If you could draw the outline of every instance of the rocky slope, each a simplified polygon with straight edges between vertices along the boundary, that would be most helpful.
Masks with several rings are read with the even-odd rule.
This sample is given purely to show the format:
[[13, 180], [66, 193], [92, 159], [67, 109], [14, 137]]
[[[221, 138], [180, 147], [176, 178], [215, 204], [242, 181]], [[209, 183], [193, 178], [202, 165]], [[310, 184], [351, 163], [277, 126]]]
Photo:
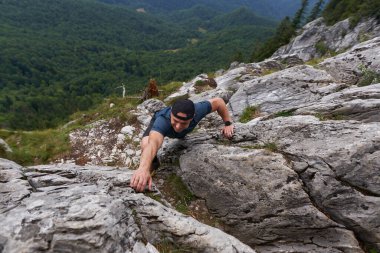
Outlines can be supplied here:
[[[356, 39], [349, 43], [334, 40], [335, 49], [356, 45], [345, 52], [312, 65], [306, 65], [303, 61], [315, 56], [315, 52], [305, 54], [305, 50], [296, 50], [296, 42], [302, 41], [310, 27], [318, 30], [323, 24], [318, 20], [307, 25], [298, 37], [286, 47], [293, 50], [280, 51], [262, 63], [233, 64], [229, 70], [218, 72], [216, 88], [206, 87], [199, 91], [199, 80], [206, 80], [207, 75], [200, 74], [167, 99], [188, 95], [194, 102], [217, 96], [224, 98], [236, 122], [246, 113], [246, 108], [255, 108], [254, 117], [247, 123], [235, 123], [235, 136], [230, 140], [222, 139], [219, 130], [222, 122], [214, 112], [205, 118], [198, 129], [183, 140], [166, 140], [158, 155], [164, 165], [159, 174], [170, 168], [183, 178], [191, 191], [199, 198], [204, 199], [210, 212], [224, 223], [223, 231], [206, 225], [178, 212], [164, 199], [158, 202], [151, 198], [163, 197], [158, 186], [151, 194], [137, 194], [128, 186], [132, 168], [139, 163], [139, 140], [152, 112], [163, 106], [163, 102], [153, 99], [144, 102], [133, 113], [137, 115], [138, 124], [133, 126], [107, 121], [97, 122], [90, 127], [73, 132], [70, 137], [75, 149], [73, 157], [86, 166], [78, 166], [71, 161], [54, 165], [44, 165], [25, 168], [6, 160], [0, 161], [1, 219], [0, 244], [4, 252], [62, 252], [66, 249], [76, 252], [157, 252], [164, 240], [194, 252], [380, 252], [380, 38], [375, 31], [379, 31], [379, 24], [372, 23], [372, 28], [361, 35], [374, 38], [358, 44]], [[347, 30], [344, 38], [354, 38], [363, 23], [351, 32]], [[326, 34], [314, 32], [325, 38], [337, 28], [332, 27]], [[120, 167], [104, 167], [108, 163], [120, 164]], [[313, 48], [311, 41], [305, 48]]]

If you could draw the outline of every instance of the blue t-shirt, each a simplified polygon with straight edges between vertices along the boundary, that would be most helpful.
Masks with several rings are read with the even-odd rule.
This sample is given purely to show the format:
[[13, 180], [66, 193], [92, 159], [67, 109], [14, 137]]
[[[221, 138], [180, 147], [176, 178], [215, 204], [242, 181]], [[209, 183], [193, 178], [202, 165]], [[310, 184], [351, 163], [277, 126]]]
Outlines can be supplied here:
[[170, 119], [171, 111], [171, 107], [167, 107], [155, 113], [155, 120], [151, 129], [160, 133], [164, 136], [171, 138], [184, 138], [186, 134], [192, 131], [199, 122], [203, 118], [212, 111], [211, 103], [208, 101], [202, 101], [204, 102], [195, 103], [195, 113], [194, 117], [190, 123], [189, 127], [178, 133], [174, 131], [173, 126], [172, 128]]

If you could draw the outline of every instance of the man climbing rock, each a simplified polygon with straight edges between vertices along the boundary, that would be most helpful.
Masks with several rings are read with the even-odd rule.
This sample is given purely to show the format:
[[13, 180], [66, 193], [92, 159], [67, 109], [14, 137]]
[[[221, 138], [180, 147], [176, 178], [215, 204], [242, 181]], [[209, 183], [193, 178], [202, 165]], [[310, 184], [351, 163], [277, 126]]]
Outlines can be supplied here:
[[219, 114], [224, 122], [224, 126], [222, 130], [223, 135], [227, 138], [231, 138], [234, 130], [229, 112], [225, 103], [222, 98], [214, 98], [207, 101], [203, 101], [195, 104], [190, 100], [186, 99], [177, 100], [172, 107], [167, 107], [155, 113], [148, 127], [144, 133], [141, 143], [141, 155], [139, 168], [136, 170], [131, 179], [131, 187], [137, 191], [142, 192], [147, 184], [150, 190], [152, 189], [152, 180], [150, 171], [158, 168], [159, 164], [157, 153], [163, 142], [165, 136], [172, 138], [183, 138], [194, 129], [197, 124], [208, 114], [215, 111]]

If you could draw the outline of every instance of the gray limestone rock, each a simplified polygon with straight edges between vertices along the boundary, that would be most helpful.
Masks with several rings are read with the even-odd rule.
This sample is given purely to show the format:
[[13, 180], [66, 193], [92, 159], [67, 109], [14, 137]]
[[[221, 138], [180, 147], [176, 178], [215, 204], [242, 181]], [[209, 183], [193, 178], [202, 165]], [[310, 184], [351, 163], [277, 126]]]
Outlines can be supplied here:
[[[376, 122], [372, 123], [338, 120], [320, 121], [314, 116], [291, 116], [256, 121], [248, 124], [235, 124], [235, 137], [230, 141], [222, 140], [216, 129], [190, 135], [185, 140], [168, 143], [163, 151], [165, 158], [177, 154], [180, 158], [180, 166], [178, 172], [194, 193], [204, 199], [211, 211], [226, 222], [229, 227], [226, 231], [250, 245], [260, 252], [324, 252], [326, 246], [329, 252], [363, 252], [359, 245], [364, 244], [367, 248], [380, 249], [380, 132], [380, 125]], [[355, 96], [359, 90], [349, 89], [339, 95], [340, 98]], [[369, 92], [370, 86], [360, 94], [368, 93], [376, 97], [376, 92]]]
[[[377, 83], [380, 82], [380, 36], [370, 40], [357, 45], [350, 50], [346, 52], [325, 60], [321, 63], [318, 66], [326, 70], [330, 75], [334, 77], [337, 82], [343, 82], [350, 85], [363, 83], [366, 79], [370, 78], [370, 75], [374, 75], [373, 79], [377, 79]], [[368, 84], [367, 82], [366, 85], [370, 84], [370, 79]]]
[[188, 98], [193, 101], [195, 103], [207, 100], [218, 97], [222, 98], [227, 104], [233, 94], [233, 91], [229, 90], [226, 90], [222, 88], [218, 88], [216, 89], [215, 89], [203, 92], [202, 93], [193, 95]]
[[[110, 252], [158, 253], [152, 243], [160, 243], [161, 238], [170, 238], [178, 244], [191, 248], [195, 252], [254, 252], [251, 248], [218, 229], [210, 227], [199, 222], [188, 216], [183, 215], [130, 188], [129, 183], [133, 171], [111, 167], [89, 166], [79, 166], [66, 164], [60, 165], [43, 165], [24, 168], [7, 160], [0, 159], [0, 188], [1, 194], [0, 205], [1, 209], [0, 220], [0, 247], [3, 252]], [[151, 243], [146, 244], [142, 241]]]
[[172, 209], [168, 208], [157, 202], [153, 203], [149, 198], [137, 195], [129, 195], [126, 199], [133, 209], [136, 210], [136, 216], [140, 218], [142, 231], [150, 242], [155, 242], [160, 239], [158, 235], [163, 234], [171, 240], [175, 240], [183, 245], [188, 247], [196, 252], [214, 252], [227, 253], [231, 252], [254, 253], [253, 249], [242, 243], [232, 236], [228, 235], [220, 230], [203, 224], [191, 217], [186, 216]]
[[310, 114], [332, 119], [352, 119], [365, 122], [380, 122], [380, 83], [363, 87], [358, 87], [347, 89], [322, 97], [320, 101], [302, 107], [294, 111], [294, 114], [299, 114], [303, 115]]
[[306, 65], [302, 65], [286, 69], [278, 72], [245, 82], [231, 98], [229, 104], [229, 108], [236, 121], [247, 106], [255, 106], [259, 108], [260, 113], [267, 114], [278, 112], [284, 110], [296, 108], [302, 104], [314, 102], [320, 100], [322, 96], [340, 89], [341, 86], [335, 84], [333, 79], [326, 71], [316, 69]]
[[303, 184], [297, 173], [293, 171], [285, 158], [280, 154], [261, 149], [257, 149], [252, 146], [233, 147], [221, 145], [201, 144], [194, 147], [180, 157], [180, 173], [195, 194], [206, 200], [208, 207], [222, 219], [228, 227], [226, 231], [253, 247], [259, 252], [362, 252], [352, 231], [347, 230], [344, 226], [335, 222], [314, 206], [310, 198], [303, 188]]
[[165, 103], [160, 100], [152, 98], [145, 101], [137, 106], [137, 109], [141, 111], [147, 110], [150, 113], [154, 113], [154, 112], [163, 108], [166, 107]]
[[321, 52], [319, 52], [316, 45], [321, 45], [331, 50], [336, 51], [345, 50], [365, 40], [371, 39], [380, 36], [380, 27], [375, 19], [365, 20], [359, 23], [355, 28], [351, 29], [349, 19], [341, 21], [330, 27], [327, 27], [324, 23], [323, 18], [320, 18], [305, 25], [300, 31], [298, 36], [293, 39], [290, 43], [282, 47], [275, 52], [272, 57], [276, 57], [291, 54], [295, 54], [304, 61], [321, 56]]
[[380, 125], [376, 123], [364, 123], [353, 121], [319, 121], [313, 116], [295, 116], [293, 117], [282, 117], [271, 120], [263, 121], [253, 125], [242, 126], [241, 134], [237, 133], [236, 139], [244, 141], [252, 137], [253, 143], [275, 143], [277, 149], [291, 160], [296, 162], [307, 163], [303, 170], [297, 170], [312, 199], [320, 209], [327, 213], [337, 222], [344, 225], [355, 232], [361, 240], [379, 249], [380, 235], [380, 180], [378, 167], [380, 144]]

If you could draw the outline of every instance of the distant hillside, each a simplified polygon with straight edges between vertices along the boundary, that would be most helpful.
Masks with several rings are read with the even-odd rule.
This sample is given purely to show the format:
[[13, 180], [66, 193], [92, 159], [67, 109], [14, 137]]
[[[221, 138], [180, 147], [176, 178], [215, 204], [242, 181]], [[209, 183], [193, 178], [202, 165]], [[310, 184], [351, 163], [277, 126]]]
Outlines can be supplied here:
[[188, 9], [176, 11], [168, 14], [165, 18], [169, 20], [184, 27], [187, 27], [191, 29], [197, 30], [201, 28], [208, 30], [215, 31], [233, 27], [250, 25], [268, 27], [275, 27], [278, 23], [270, 19], [257, 16], [254, 12], [249, 9], [245, 7], [241, 7], [231, 12], [227, 13], [217, 11], [206, 6], [199, 5], [195, 5], [194, 7]]
[[153, 16], [140, 13], [121, 7], [116, 7], [99, 3], [91, 0], [65, 0], [61, 1], [57, 0], [46, 1], [42, 0], [32, 0], [21, 1], [5, 0], [0, 3], [1, 12], [0, 21], [4, 29], [10, 28], [15, 29], [20, 29], [24, 32], [32, 31], [40, 36], [47, 36], [67, 40], [75, 40], [79, 39], [94, 42], [105, 43], [109, 46], [122, 46], [132, 50], [147, 49], [166, 49], [182, 47], [186, 45], [186, 39], [192, 36], [188, 31], [174, 24], [166, 22]]
[[214, 30], [218, 30], [222, 29], [226, 27], [233, 27], [245, 25], [252, 25], [270, 27], [278, 24], [275, 22], [258, 16], [248, 9], [244, 7], [242, 7], [230, 13], [218, 16], [211, 20], [207, 28]]
[[94, 0], [27, 0], [23, 1], [3, 0], [0, 4], [0, 73], [0, 127], [19, 129], [30, 129], [54, 127], [74, 112], [86, 109], [111, 94], [120, 93], [116, 88], [125, 83], [129, 94], [138, 93], [146, 84], [150, 78], [156, 78], [160, 84], [173, 80], [185, 81], [197, 74], [228, 67], [235, 55], [241, 53], [248, 58], [256, 42], [263, 41], [274, 32], [274, 23], [270, 22], [245, 23], [241, 19], [238, 26], [223, 27], [218, 23], [217, 12], [210, 15], [211, 24], [219, 26], [217, 31], [198, 30], [198, 27], [187, 27], [179, 22], [146, 13], [139, 13], [124, 6], [104, 4]]
[[[203, 5], [213, 9], [213, 10], [225, 12], [229, 12], [237, 8], [244, 7], [248, 8], [255, 12], [258, 15], [280, 20], [286, 16], [293, 16], [301, 5], [301, 0], [278, 0], [274, 1], [266, 0], [236, 0], [232, 1], [228, 0], [188, 0], [184, 1], [172, 0], [98, 0], [100, 1], [109, 3], [126, 5], [132, 8], [143, 8], [150, 12], [170, 12], [192, 8], [196, 5]], [[319, 0], [310, 0], [309, 3], [311, 7]]]

